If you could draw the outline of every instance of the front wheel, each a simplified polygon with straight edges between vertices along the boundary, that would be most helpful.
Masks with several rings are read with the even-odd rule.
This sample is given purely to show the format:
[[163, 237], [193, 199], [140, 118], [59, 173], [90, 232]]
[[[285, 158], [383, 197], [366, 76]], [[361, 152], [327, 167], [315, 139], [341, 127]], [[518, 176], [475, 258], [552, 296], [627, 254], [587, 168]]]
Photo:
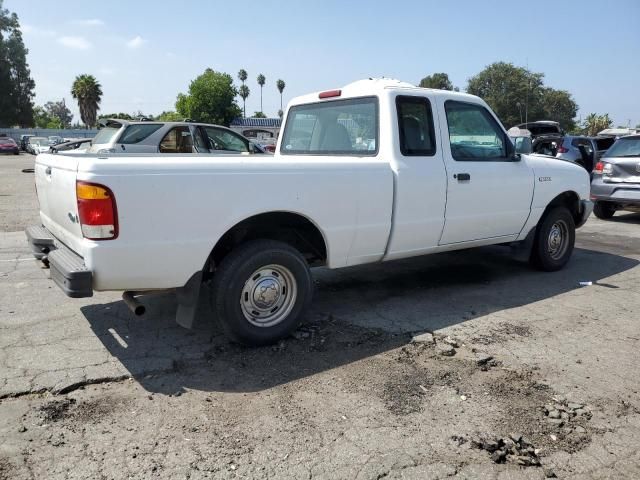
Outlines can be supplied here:
[[562, 268], [568, 261], [573, 251], [575, 240], [575, 223], [573, 217], [567, 208], [561, 206], [552, 209], [542, 218], [537, 227], [531, 254], [530, 260], [533, 265], [539, 269], [546, 271], [556, 271]]
[[215, 273], [212, 286], [212, 296], [213, 308], [216, 319], [228, 337], [237, 342], [250, 345], [264, 345], [273, 343], [291, 333], [299, 324], [303, 314], [310, 304], [313, 290], [313, 282], [307, 262], [297, 250], [285, 243], [271, 240], [254, 240], [239, 246], [224, 259]]
[[604, 220], [612, 218], [615, 212], [615, 207], [612, 203], [600, 201], [596, 201], [594, 207], [593, 211], [596, 217]]

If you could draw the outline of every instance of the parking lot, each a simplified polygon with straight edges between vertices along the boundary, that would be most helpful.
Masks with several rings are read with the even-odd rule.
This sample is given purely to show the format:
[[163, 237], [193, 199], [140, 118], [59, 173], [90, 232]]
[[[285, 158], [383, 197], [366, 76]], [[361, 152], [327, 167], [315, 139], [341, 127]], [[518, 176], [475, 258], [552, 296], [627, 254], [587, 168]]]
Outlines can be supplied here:
[[45, 478], [434, 478], [640, 478], [640, 312], [640, 214], [618, 212], [610, 222], [591, 218], [577, 233], [575, 254], [566, 269], [556, 273], [537, 272], [512, 257], [508, 247], [491, 247], [336, 271], [315, 270], [316, 298], [304, 326], [291, 337], [272, 347], [246, 348], [228, 343], [209, 322], [210, 308], [204, 295], [197, 328], [189, 332], [174, 324], [175, 300], [168, 294], [142, 297], [148, 315], [134, 318], [116, 292], [99, 293], [89, 299], [68, 299], [48, 278], [48, 273], [32, 259], [22, 229], [38, 221], [32, 169], [34, 156], [24, 154], [0, 158], [0, 479]]

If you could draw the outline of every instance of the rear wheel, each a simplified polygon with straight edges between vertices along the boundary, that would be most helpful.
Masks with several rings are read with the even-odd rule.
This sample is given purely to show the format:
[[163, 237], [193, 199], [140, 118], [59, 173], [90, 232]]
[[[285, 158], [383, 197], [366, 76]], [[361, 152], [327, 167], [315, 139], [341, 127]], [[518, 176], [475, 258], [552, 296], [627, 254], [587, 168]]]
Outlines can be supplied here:
[[223, 259], [214, 276], [212, 287], [212, 299], [214, 312], [217, 321], [225, 332], [232, 340], [249, 345], [263, 345], [273, 343], [286, 336], [298, 326], [304, 312], [310, 304], [313, 290], [313, 282], [307, 262], [297, 250], [285, 243], [271, 240], [254, 240], [240, 246]]
[[546, 271], [555, 271], [561, 269], [568, 261], [573, 251], [575, 240], [575, 223], [572, 215], [566, 207], [560, 206], [554, 208], [548, 212], [538, 224], [531, 254], [530, 260], [533, 265], [539, 269]]
[[615, 205], [609, 202], [597, 201], [596, 200], [593, 211], [596, 217], [600, 219], [608, 219], [612, 218], [616, 210]]

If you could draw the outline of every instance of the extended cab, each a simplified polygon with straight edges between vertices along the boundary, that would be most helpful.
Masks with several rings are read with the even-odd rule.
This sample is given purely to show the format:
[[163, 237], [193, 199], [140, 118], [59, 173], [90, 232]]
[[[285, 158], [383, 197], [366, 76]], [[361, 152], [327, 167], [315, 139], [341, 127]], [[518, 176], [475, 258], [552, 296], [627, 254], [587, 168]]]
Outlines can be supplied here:
[[51, 278], [71, 297], [88, 297], [96, 290], [125, 290], [124, 299], [135, 310], [143, 310], [135, 297], [143, 291], [175, 290], [178, 302], [177, 322], [187, 327], [192, 324], [202, 283], [212, 289], [213, 316], [233, 340], [251, 344], [265, 344], [283, 337], [298, 325], [311, 301], [313, 287], [310, 266], [337, 268], [493, 244], [521, 245], [534, 266], [547, 271], [562, 269], [572, 254], [576, 227], [583, 225], [591, 211], [589, 173], [573, 163], [543, 157], [516, 154], [504, 128], [490, 108], [478, 97], [454, 92], [425, 89], [390, 79], [370, 79], [353, 83], [340, 89], [304, 95], [289, 102], [275, 156], [200, 155], [196, 154], [38, 155], [35, 172], [42, 225], [26, 230], [35, 255], [51, 266]]

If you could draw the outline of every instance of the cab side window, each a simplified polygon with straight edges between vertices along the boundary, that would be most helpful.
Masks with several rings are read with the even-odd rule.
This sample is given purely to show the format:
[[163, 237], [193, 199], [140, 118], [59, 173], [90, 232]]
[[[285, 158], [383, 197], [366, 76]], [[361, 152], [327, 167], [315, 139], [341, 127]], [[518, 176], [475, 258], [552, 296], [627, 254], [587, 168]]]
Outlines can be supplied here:
[[179, 126], [171, 129], [164, 137], [161, 141], [159, 147], [159, 151], [162, 153], [194, 153], [193, 142], [190, 130], [188, 126]]
[[244, 152], [249, 152], [249, 142], [229, 131], [212, 127], [204, 127], [205, 132], [209, 142], [211, 151], [221, 150], [225, 151]]
[[405, 156], [433, 156], [436, 150], [434, 129], [432, 113], [430, 102], [427, 98], [414, 96], [397, 96], [396, 101], [401, 154]]
[[506, 136], [502, 129], [487, 109], [480, 105], [449, 100], [445, 102], [445, 107], [449, 132], [449, 139], [453, 158], [458, 161], [504, 161], [507, 156]]

